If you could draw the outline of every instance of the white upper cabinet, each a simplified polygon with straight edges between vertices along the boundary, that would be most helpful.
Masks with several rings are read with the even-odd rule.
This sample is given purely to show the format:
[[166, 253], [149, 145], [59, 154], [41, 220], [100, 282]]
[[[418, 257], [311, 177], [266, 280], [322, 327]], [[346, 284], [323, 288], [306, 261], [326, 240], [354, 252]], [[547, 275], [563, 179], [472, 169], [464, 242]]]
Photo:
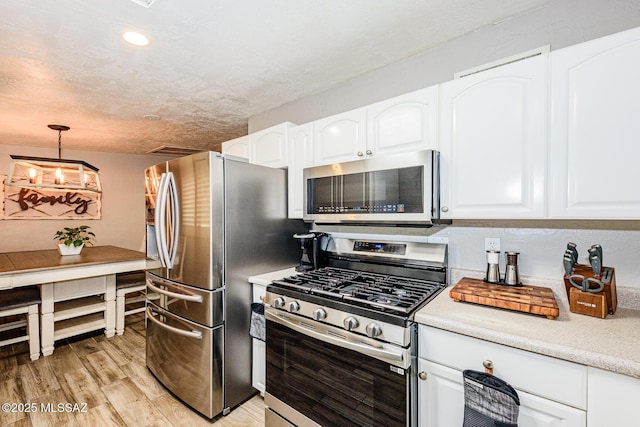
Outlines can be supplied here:
[[318, 120], [314, 122], [314, 154], [313, 158], [315, 167], [316, 166], [365, 158], [366, 144], [366, 108], [363, 107]]
[[551, 52], [551, 80], [552, 108], [550, 142], [550, 193], [549, 216], [555, 218], [626, 219], [640, 219], [640, 169], [636, 166], [640, 153], [640, 82], [640, 28], [638, 28]]
[[313, 166], [313, 122], [289, 128], [289, 144], [288, 189], [288, 217], [292, 219], [303, 219], [303, 193], [304, 187], [303, 172], [304, 168]]
[[334, 163], [428, 149], [438, 149], [438, 87], [437, 85], [389, 99], [361, 108], [318, 120], [314, 122], [314, 165], [319, 166]]
[[545, 214], [545, 186], [547, 126], [548, 76], [548, 54], [541, 54], [534, 57], [494, 68], [441, 84], [440, 110], [441, 192], [441, 218], [543, 218]]
[[365, 152], [368, 156], [377, 156], [438, 148], [438, 97], [439, 89], [437, 85], [399, 96], [367, 106], [366, 110], [367, 118], [367, 146]]
[[289, 122], [285, 122], [275, 126], [249, 134], [250, 150], [250, 162], [261, 165], [277, 168], [283, 168], [288, 166], [288, 130], [293, 124]]
[[222, 153], [242, 158], [249, 159], [250, 157], [250, 152], [249, 137], [250, 136], [246, 135], [241, 137], [230, 140], [222, 143]]

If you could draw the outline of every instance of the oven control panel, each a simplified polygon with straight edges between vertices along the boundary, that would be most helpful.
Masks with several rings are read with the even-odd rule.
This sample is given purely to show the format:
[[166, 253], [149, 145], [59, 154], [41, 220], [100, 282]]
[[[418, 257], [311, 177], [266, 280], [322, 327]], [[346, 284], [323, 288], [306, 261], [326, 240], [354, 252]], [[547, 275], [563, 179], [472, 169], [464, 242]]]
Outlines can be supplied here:
[[407, 244], [395, 243], [372, 242], [370, 241], [355, 241], [353, 245], [353, 252], [368, 252], [383, 253], [401, 255], [405, 255]]
[[341, 329], [345, 332], [354, 332], [375, 339], [407, 347], [410, 341], [409, 329], [404, 327], [383, 322], [363, 316], [348, 313], [318, 304], [267, 291], [263, 300], [266, 306], [276, 309], [286, 316], [300, 316], [305, 324], [318, 323], [331, 325]]

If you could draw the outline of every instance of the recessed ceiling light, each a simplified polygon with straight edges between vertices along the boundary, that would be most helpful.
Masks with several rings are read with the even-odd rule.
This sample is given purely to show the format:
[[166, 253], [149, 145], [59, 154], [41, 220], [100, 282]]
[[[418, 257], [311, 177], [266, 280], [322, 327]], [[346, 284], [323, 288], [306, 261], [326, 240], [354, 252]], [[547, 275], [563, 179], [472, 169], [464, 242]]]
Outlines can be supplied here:
[[129, 31], [130, 32], [124, 32], [122, 36], [124, 40], [134, 45], [139, 46], [146, 46], [149, 44], [149, 40], [143, 35], [141, 33]]

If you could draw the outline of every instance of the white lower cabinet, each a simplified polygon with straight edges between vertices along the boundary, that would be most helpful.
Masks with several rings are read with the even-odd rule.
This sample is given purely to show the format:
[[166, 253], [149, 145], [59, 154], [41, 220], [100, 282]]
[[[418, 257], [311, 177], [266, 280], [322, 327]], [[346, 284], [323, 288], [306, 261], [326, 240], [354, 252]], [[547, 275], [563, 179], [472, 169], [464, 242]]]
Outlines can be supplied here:
[[587, 426], [592, 427], [608, 426], [625, 427], [632, 427], [640, 425], [640, 421], [635, 410], [640, 400], [640, 379], [595, 368], [589, 368], [588, 395], [588, 407]]
[[418, 415], [419, 427], [459, 427], [463, 425], [464, 409], [464, 398], [461, 372], [421, 358], [418, 361], [418, 372], [425, 375], [424, 380], [419, 380], [418, 387], [419, 402]]
[[[266, 342], [254, 338], [252, 341], [252, 386], [258, 390], [262, 396], [264, 395], [266, 382]], [[266, 286], [256, 284], [252, 284], [253, 292], [253, 302], [261, 302], [266, 292]]]
[[418, 420], [421, 427], [434, 427], [461, 426], [464, 416], [464, 397], [462, 371], [466, 369], [483, 370], [483, 361], [490, 360], [494, 363], [494, 375], [506, 381], [517, 390], [520, 400], [518, 426], [523, 427], [585, 427], [587, 418], [586, 412], [587, 398], [586, 392], [587, 370], [585, 366], [527, 352], [426, 326], [421, 325], [419, 343], [419, 386], [418, 395], [419, 403]]

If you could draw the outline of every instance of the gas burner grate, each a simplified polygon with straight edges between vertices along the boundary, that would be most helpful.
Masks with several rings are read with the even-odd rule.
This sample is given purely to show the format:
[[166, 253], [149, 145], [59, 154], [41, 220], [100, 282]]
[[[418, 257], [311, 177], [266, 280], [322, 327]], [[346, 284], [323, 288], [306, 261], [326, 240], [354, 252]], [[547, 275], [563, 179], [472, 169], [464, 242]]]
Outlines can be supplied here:
[[344, 301], [352, 304], [403, 313], [409, 313], [426, 300], [438, 293], [442, 288], [442, 284], [423, 280], [331, 267], [327, 267], [275, 281], [275, 285], [295, 288], [313, 294]]

